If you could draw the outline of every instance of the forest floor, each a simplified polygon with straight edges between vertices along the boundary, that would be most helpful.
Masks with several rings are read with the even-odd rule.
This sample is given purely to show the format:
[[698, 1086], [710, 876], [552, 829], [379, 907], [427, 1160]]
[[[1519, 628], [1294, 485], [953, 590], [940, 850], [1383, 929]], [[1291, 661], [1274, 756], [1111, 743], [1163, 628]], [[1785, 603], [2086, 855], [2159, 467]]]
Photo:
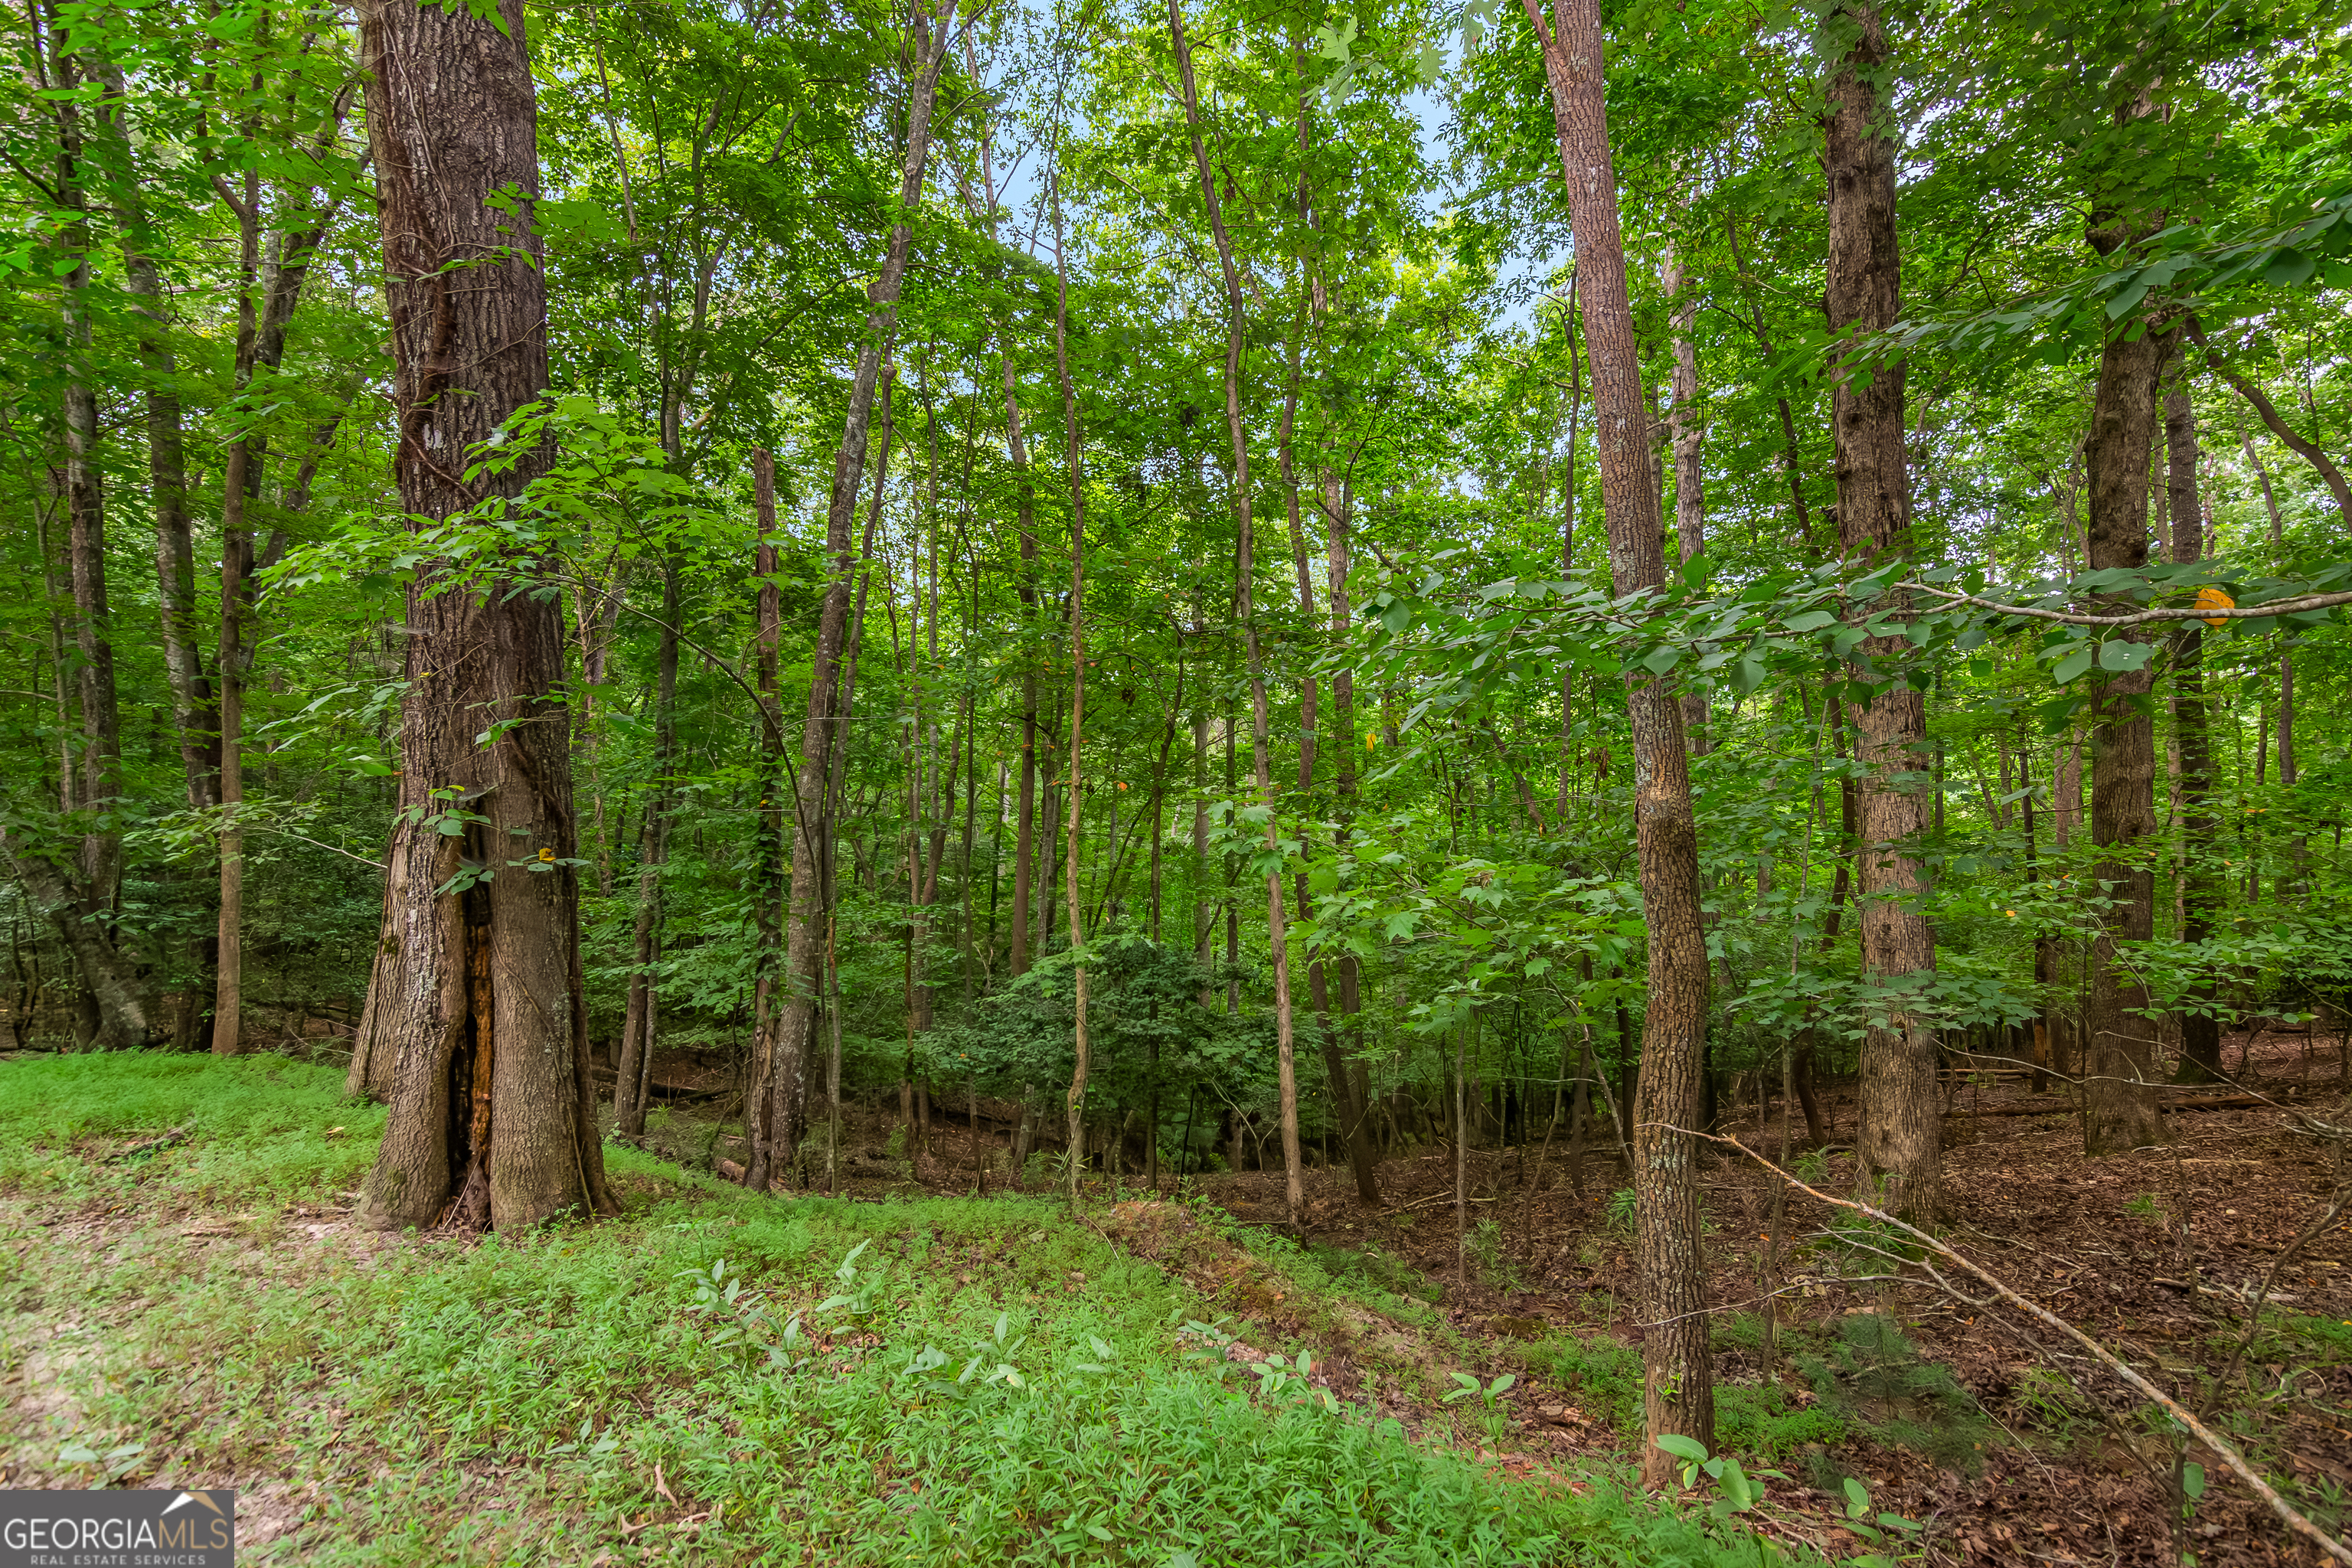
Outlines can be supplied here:
[[[1517, 1423], [1502, 1399], [1443, 1403], [1473, 1344], [1425, 1303], [1332, 1279], [1288, 1244], [1271, 1245], [1207, 1205], [1097, 1202], [1077, 1217], [1052, 1198], [926, 1194], [768, 1197], [615, 1142], [606, 1152], [623, 1216], [492, 1237], [369, 1233], [350, 1220], [385, 1113], [343, 1098], [341, 1069], [264, 1053], [233, 1059], [143, 1053], [0, 1058], [0, 1488], [232, 1487], [247, 1561], [339, 1564], [1106, 1563], [1139, 1568], [1288, 1568], [1300, 1563], [1685, 1564], [1716, 1568], [1762, 1562], [1755, 1537], [1694, 1507], [1640, 1495], [1619, 1463], [1554, 1472], [1497, 1451]], [[1346, 1332], [1358, 1353], [1339, 1362], [1320, 1343]]]
[[[2169, 1424], [2106, 1372], [2011, 1311], [1985, 1310], [1918, 1281], [1854, 1282], [1885, 1268], [1838, 1231], [1830, 1207], [1798, 1194], [1783, 1221], [1772, 1365], [1763, 1363], [1764, 1261], [1775, 1180], [1729, 1152], [1706, 1170], [1720, 1450], [1783, 1472], [1748, 1521], [1780, 1542], [1849, 1557], [1870, 1546], [1849, 1529], [1847, 1477], [1864, 1483], [1871, 1507], [1919, 1523], [1895, 1542], [1926, 1563], [2200, 1564], [2211, 1568], [2323, 1561], [2200, 1446], [2179, 1449]], [[2233, 1085], [2166, 1091], [2171, 1144], [2102, 1160], [2083, 1156], [2078, 1113], [2065, 1099], [1990, 1071], [1952, 1083], [1947, 1123], [1948, 1238], [1978, 1263], [2105, 1343], [2243, 1447], [2287, 1497], [2333, 1531], [2352, 1527], [2352, 1210], [2314, 1226], [2347, 1190], [2342, 1144], [2311, 1137], [2302, 1119], [2352, 1123], [2334, 1039], [2276, 1032], [2225, 1041]], [[1336, 1384], [1386, 1383], [1381, 1405], [1414, 1431], [1433, 1421], [1511, 1474], [1547, 1478], [1627, 1465], [1640, 1432], [1640, 1367], [1627, 1179], [1603, 1120], [1575, 1190], [1564, 1147], [1471, 1152], [1467, 1235], [1456, 1235], [1454, 1153], [1443, 1146], [1381, 1163], [1379, 1206], [1362, 1205], [1345, 1164], [1309, 1167], [1302, 1247], [1286, 1241], [1279, 1170], [1188, 1178], [1172, 1204], [1125, 1182], [1106, 1192], [1105, 1232], [1176, 1269], [1249, 1331], [1312, 1344]], [[845, 1129], [845, 1191], [971, 1191], [975, 1152], [965, 1127], [938, 1126], [921, 1184], [884, 1151], [892, 1118], [868, 1111]], [[1810, 1147], [1798, 1122], [1792, 1157], [1821, 1191], [1853, 1190], [1852, 1091], [1827, 1091], [1828, 1146]], [[1317, 1289], [1284, 1299], [1301, 1272], [1381, 1305], [1377, 1327], [1333, 1318]], [[1517, 1386], [1465, 1401], [1483, 1426], [1432, 1397], [1454, 1373]], [[682, 1157], [725, 1147], [714, 1125], [677, 1116], [667, 1145]], [[1722, 1130], [1759, 1152], [1777, 1148], [1778, 1110], [1762, 1128], [1752, 1105]], [[1452, 1360], [1416, 1389], [1409, 1370], [1440, 1342]], [[2181, 1506], [2176, 1465], [2202, 1470], [2203, 1494]]]
[[[761, 1198], [701, 1173], [729, 1148], [709, 1101], [657, 1111], [643, 1150], [607, 1146], [625, 1218], [495, 1239], [369, 1236], [346, 1217], [383, 1113], [341, 1099], [339, 1073], [280, 1058], [22, 1057], [0, 1068], [0, 1486], [238, 1484], [245, 1542], [262, 1562], [1104, 1562], [1169, 1566], [1307, 1561], [1758, 1563], [1739, 1531], [1622, 1491], [1639, 1428], [1640, 1370], [1622, 1165], [1588, 1149], [1579, 1194], [1562, 1152], [1472, 1152], [1468, 1236], [1456, 1238], [1450, 1152], [1383, 1162], [1380, 1206], [1361, 1205], [1345, 1167], [1309, 1169], [1305, 1237], [1284, 1236], [1280, 1173], [1210, 1175], [1162, 1194], [1094, 1178], [1080, 1218], [1041, 1195], [973, 1196], [970, 1133], [943, 1128], [917, 1183], [881, 1114], [852, 1120], [840, 1198]], [[2210, 1455], [2188, 1454], [2211, 1479], [2173, 1537], [2170, 1436], [2096, 1367], [2027, 1342], [2012, 1318], [1883, 1282], [1811, 1199], [1790, 1205], [1773, 1366], [1763, 1365], [1759, 1256], [1772, 1195], [1760, 1170], [1722, 1160], [1705, 1173], [1717, 1326], [1717, 1447], [1773, 1477], [1748, 1523], [1799, 1561], [1849, 1560], [1872, 1545], [1847, 1526], [1846, 1478], [1919, 1530], [1894, 1531], [1897, 1556], [1931, 1563], [2316, 1563]], [[2340, 1531], [2352, 1480], [2352, 1226], [2339, 1217], [2278, 1268], [2258, 1321], [2247, 1299], [2339, 1185], [2330, 1147], [2296, 1130], [2303, 1111], [2343, 1122], [2329, 1060], [2297, 1037], [2255, 1039], [2237, 1079], [2277, 1103], [2175, 1111], [2173, 1147], [2086, 1162], [2070, 1110], [2007, 1085], [1960, 1086], [1947, 1129], [1953, 1243], [2215, 1416], [2296, 1502]], [[1850, 1188], [1852, 1158], [1834, 1144], [1800, 1159], [1825, 1192]]]

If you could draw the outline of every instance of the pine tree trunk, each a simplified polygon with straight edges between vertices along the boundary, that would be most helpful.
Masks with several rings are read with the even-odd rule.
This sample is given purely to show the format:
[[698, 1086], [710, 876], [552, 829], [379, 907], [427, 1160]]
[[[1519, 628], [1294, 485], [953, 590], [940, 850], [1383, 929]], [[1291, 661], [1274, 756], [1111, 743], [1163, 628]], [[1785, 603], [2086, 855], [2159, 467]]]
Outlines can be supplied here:
[[[1898, 990], [1927, 982], [1937, 965], [1933, 926], [1916, 904], [1926, 893], [1919, 863], [1909, 847], [1932, 824], [1923, 695], [1899, 681], [1854, 713], [1858, 757], [1867, 771], [1861, 785], [1858, 904], [1864, 975]], [[1864, 2], [1846, 8], [1859, 34], [1829, 89], [1832, 110], [1825, 126], [1830, 239], [1826, 310], [1831, 334], [1878, 332], [1895, 325], [1902, 312], [1893, 141], [1885, 135], [1877, 83], [1890, 52], [1876, 12]], [[1941, 1113], [1935, 1030], [1898, 997], [1869, 1023], [1862, 1051], [1860, 1176], [1885, 1178], [1885, 1204], [1909, 1218], [1931, 1221], [1940, 1207]], [[1834, 374], [1833, 417], [1840, 542], [1847, 559], [1861, 569], [1909, 549], [1910, 500], [1905, 444], [1905, 372], [1901, 363], [1877, 367], [1860, 389], [1842, 370]], [[1887, 637], [1866, 639], [1860, 649], [1885, 679], [1906, 648], [1904, 638]]]
[[[378, 964], [370, 1005], [392, 1075], [390, 1119], [359, 1209], [362, 1222], [382, 1229], [448, 1223], [509, 1230], [572, 1211], [610, 1212], [588, 1058], [577, 926], [576, 844], [562, 689], [566, 671], [560, 603], [503, 580], [465, 582], [436, 563], [409, 587], [400, 805], [389, 857], [387, 905], [394, 949]], [[506, 0], [499, 22], [404, 0], [364, 0], [359, 15], [395, 353], [396, 474], [405, 511], [434, 523], [498, 495], [515, 495], [545, 467], [545, 449], [525, 450], [507, 471], [461, 479], [467, 454], [546, 386], [544, 283], [535, 238], [482, 204], [481, 193], [506, 187], [536, 195], [535, 109], [520, 3]]]
[[[1633, 1103], [1639, 1297], [1644, 1324], [1644, 1483], [1662, 1488], [1677, 1474], [1677, 1460], [1654, 1447], [1657, 1436], [1676, 1432], [1712, 1447], [1714, 1410], [1696, 1143], [1706, 1029], [1708, 971], [1702, 924], [1696, 829], [1682, 712], [1673, 689], [1655, 678], [1628, 680], [1628, 703], [1636, 762], [1637, 849], [1648, 942], [1648, 993], [1643, 1054]], [[1541, 40], [1577, 248], [1587, 344], [1591, 359], [1604, 510], [1614, 592], [1622, 596], [1664, 581], [1661, 513], [1646, 437], [1651, 418], [1640, 376], [1604, 98], [1603, 30], [1596, 0], [1555, 0], [1549, 28], [1536, 0], [1522, 0]]]

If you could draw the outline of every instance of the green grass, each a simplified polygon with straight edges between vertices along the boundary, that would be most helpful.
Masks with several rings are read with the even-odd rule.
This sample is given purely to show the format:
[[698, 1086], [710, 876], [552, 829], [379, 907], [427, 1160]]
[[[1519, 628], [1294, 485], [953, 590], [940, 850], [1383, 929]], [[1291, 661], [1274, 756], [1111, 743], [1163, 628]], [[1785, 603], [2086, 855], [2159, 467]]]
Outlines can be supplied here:
[[[309, 1225], [289, 1205], [331, 1205], [365, 1173], [383, 1113], [341, 1100], [339, 1075], [278, 1059], [121, 1055], [0, 1063], [0, 1362], [71, 1399], [37, 1415], [21, 1401], [0, 1448], [12, 1485], [89, 1486], [102, 1478], [59, 1451], [143, 1445], [125, 1479], [272, 1484], [303, 1522], [254, 1559], [325, 1563], [911, 1563], [1198, 1564], [1551, 1563], [1700, 1565], [1759, 1561], [1749, 1539], [1627, 1492], [1622, 1475], [1580, 1477], [1578, 1489], [1507, 1481], [1466, 1457], [1314, 1391], [1275, 1389], [1189, 1352], [1176, 1330], [1202, 1309], [1185, 1286], [1038, 1200], [782, 1201], [746, 1194], [614, 1147], [606, 1155], [630, 1208], [625, 1218], [480, 1239], [375, 1237]], [[802, 1364], [781, 1368], [760, 1346], [799, 1314]], [[103, 1158], [136, 1138], [189, 1125], [186, 1141], [123, 1161]], [[719, 1262], [737, 1296], [697, 1289]]]

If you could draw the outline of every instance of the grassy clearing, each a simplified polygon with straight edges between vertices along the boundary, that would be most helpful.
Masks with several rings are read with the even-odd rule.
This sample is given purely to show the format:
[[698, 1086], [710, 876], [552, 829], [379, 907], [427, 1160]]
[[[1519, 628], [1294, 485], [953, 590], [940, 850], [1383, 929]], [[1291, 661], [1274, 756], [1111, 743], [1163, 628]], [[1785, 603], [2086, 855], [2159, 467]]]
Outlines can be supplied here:
[[[257, 1560], [334, 1563], [934, 1563], [1224, 1564], [1509, 1563], [1757, 1563], [1753, 1539], [1629, 1495], [1611, 1474], [1553, 1485], [1512, 1482], [1302, 1379], [1221, 1363], [1183, 1326], [1205, 1310], [1188, 1286], [1037, 1200], [774, 1201], [701, 1180], [620, 1148], [607, 1152], [630, 1210], [625, 1219], [478, 1241], [353, 1233], [339, 1212], [371, 1157], [382, 1113], [342, 1101], [335, 1074], [266, 1057], [233, 1061], [132, 1055], [0, 1063], [0, 1368], [13, 1386], [0, 1462], [12, 1486], [227, 1480], [247, 1489]], [[122, 1148], [184, 1126], [185, 1139], [123, 1158]], [[1374, 1279], [1328, 1282], [1396, 1300]]]

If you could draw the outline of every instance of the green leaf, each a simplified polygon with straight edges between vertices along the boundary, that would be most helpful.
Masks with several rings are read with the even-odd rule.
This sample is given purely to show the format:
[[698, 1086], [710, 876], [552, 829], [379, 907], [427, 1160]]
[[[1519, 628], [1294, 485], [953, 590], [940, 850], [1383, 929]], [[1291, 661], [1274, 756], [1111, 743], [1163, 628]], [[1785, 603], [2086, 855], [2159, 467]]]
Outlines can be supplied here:
[[2093, 646], [2085, 645], [2060, 661], [2053, 671], [2054, 679], [2061, 685], [2069, 683], [2084, 673], [2092, 667], [2096, 650]]
[[1813, 610], [1790, 618], [1783, 623], [1787, 630], [1798, 634], [1811, 632], [1836, 623], [1838, 617], [1829, 611]]
[[2262, 272], [2263, 280], [2275, 285], [2291, 286], [2301, 284], [2312, 277], [2317, 267], [2315, 258], [2291, 247], [2281, 251]]
[[1659, 676], [1664, 676], [1679, 661], [1682, 650], [1669, 645], [1662, 645], [1654, 648], [1639, 661], [1642, 667]]
[[2100, 644], [2098, 661], [2101, 668], [2115, 672], [2129, 672], [2144, 668], [2151, 659], [2155, 651], [2154, 645], [2118, 640]]
[[2200, 1499], [2205, 1489], [2206, 1476], [2201, 1465], [2191, 1462], [2185, 1465], [2182, 1471], [2182, 1489], [2185, 1495], [2191, 1502]]
[[1704, 1462], [1709, 1456], [1705, 1445], [1686, 1436], [1668, 1433], [1655, 1438], [1655, 1445], [1659, 1449], [1675, 1457], [1695, 1463]]

